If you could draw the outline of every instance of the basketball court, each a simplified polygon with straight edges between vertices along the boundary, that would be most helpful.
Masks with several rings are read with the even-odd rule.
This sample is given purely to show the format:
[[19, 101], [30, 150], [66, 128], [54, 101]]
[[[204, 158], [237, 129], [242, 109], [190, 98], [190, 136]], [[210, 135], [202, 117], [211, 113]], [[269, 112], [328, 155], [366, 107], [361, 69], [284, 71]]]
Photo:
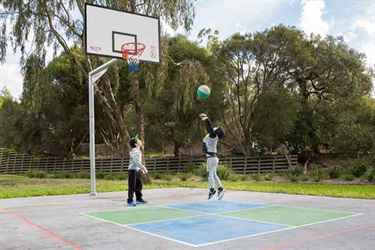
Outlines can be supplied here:
[[0, 242], [3, 249], [208, 249], [359, 249], [373, 249], [375, 242], [375, 200], [350, 199], [237, 191], [227, 191], [222, 201], [206, 201], [207, 190], [188, 188], [160, 189], [144, 190], [144, 197], [150, 204], [133, 207], [126, 206], [126, 192], [99, 193], [96, 197], [86, 194], [78, 195], [5, 199], [0, 200], [1, 237]]
[[120, 11], [90, 4], [85, 4], [85, 51], [87, 55], [114, 58], [89, 73], [90, 141], [91, 194], [24, 198], [0, 200], [0, 249], [164, 249], [309, 249], [375, 249], [375, 200], [343, 199], [337, 198], [235, 191], [227, 191], [223, 201], [213, 200], [207, 202], [208, 189], [178, 188], [144, 190], [144, 197], [150, 204], [133, 207], [126, 206], [127, 192], [96, 193], [95, 181], [94, 84], [106, 71], [109, 67], [119, 59], [127, 60], [129, 72], [138, 71], [139, 62], [160, 63], [160, 22], [159, 18]]

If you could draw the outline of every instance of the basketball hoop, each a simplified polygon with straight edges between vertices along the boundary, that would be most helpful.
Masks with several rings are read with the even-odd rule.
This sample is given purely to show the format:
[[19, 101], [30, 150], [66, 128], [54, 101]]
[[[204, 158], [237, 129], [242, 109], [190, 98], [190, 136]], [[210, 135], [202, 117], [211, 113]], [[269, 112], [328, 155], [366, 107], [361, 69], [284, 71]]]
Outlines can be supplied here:
[[135, 42], [127, 42], [129, 43], [125, 43], [121, 46], [122, 56], [124, 60], [127, 60], [128, 64], [128, 69], [130, 72], [134, 72], [138, 70], [139, 68], [139, 58], [142, 54], [146, 47], [143, 43]]

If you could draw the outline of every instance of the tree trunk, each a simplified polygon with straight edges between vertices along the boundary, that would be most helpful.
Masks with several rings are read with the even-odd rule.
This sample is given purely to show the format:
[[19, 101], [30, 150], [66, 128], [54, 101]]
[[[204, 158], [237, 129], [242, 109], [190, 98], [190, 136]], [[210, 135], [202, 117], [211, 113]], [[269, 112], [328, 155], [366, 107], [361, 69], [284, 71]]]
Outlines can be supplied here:
[[[101, 105], [108, 116], [112, 123], [114, 128], [119, 132], [125, 143], [127, 151], [129, 151], [129, 147], [128, 143], [130, 139], [130, 136], [126, 125], [124, 121], [123, 115], [112, 93], [113, 93], [110, 82], [108, 77], [103, 77], [102, 85], [105, 90], [104, 93], [111, 93], [107, 96], [102, 95], [103, 92], [99, 90], [97, 86], [95, 86], [95, 95]], [[119, 154], [125, 156], [123, 150], [120, 150]], [[118, 148], [117, 145], [113, 145], [113, 148]]]
[[175, 141], [174, 144], [174, 149], [173, 153], [174, 151], [174, 156], [177, 157], [181, 156], [179, 154], [179, 149], [181, 145], [181, 144]]

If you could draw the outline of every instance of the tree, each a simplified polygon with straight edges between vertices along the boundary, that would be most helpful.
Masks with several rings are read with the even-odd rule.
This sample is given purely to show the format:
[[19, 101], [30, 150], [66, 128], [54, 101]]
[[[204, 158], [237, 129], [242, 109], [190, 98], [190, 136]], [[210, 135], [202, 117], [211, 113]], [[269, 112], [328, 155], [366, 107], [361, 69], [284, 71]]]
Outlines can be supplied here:
[[200, 84], [210, 84], [209, 77], [205, 68], [211, 63], [210, 58], [207, 52], [204, 48], [199, 48], [197, 44], [188, 41], [186, 37], [180, 36], [169, 38], [167, 54], [168, 60], [166, 78], [162, 92], [153, 95], [147, 103], [148, 117], [150, 125], [149, 128], [155, 135], [158, 130], [158, 141], [172, 141], [174, 145], [174, 155], [179, 157], [179, 148], [183, 145], [189, 144], [197, 138], [197, 133], [198, 127], [196, 126], [199, 109], [207, 109], [205, 103], [197, 99], [196, 90]]
[[[256, 150], [253, 147], [253, 143], [259, 140], [268, 141], [266, 144], [274, 143], [287, 133], [290, 126], [285, 124], [291, 124], [295, 116], [291, 115], [293, 105], [289, 106], [281, 102], [291, 99], [286, 90], [289, 86], [290, 80], [287, 76], [287, 70], [291, 65], [292, 62], [290, 58], [291, 47], [296, 50], [292, 52], [297, 55], [303, 46], [293, 46], [303, 43], [302, 36], [300, 32], [294, 29], [289, 29], [282, 26], [278, 26], [255, 34], [244, 34], [246, 35], [235, 34], [218, 46], [214, 46], [213, 50], [215, 54], [219, 59], [220, 64], [218, 71], [226, 85], [226, 90], [225, 101], [229, 108], [224, 116], [224, 120], [232, 146], [235, 148], [239, 148], [241, 152], [247, 155], [255, 154]], [[272, 110], [284, 118], [285, 126], [278, 126], [276, 116], [266, 118], [261, 112]], [[261, 124], [271, 118], [273, 119], [267, 130]], [[278, 100], [275, 93], [279, 93], [281, 99], [278, 104], [266, 100]], [[276, 133], [271, 131], [273, 126], [283, 130]], [[283, 97], [282, 93], [286, 93]]]
[[21, 140], [20, 135], [19, 125], [22, 117], [20, 104], [18, 102], [14, 101], [9, 91], [4, 87], [0, 92], [0, 146], [15, 148], [15, 147], [19, 146]]
[[[84, 4], [86, 1], [80, 0], [73, 0], [67, 1], [63, 0], [51, 1], [42, 0], [24, 1], [1, 0], [0, 3], [3, 10], [0, 17], [4, 24], [1, 28], [0, 47], [0, 61], [4, 63], [7, 46], [9, 42], [14, 51], [20, 50], [22, 55], [20, 63], [24, 64], [27, 58], [32, 57], [44, 65], [47, 46], [51, 46], [56, 50], [63, 49], [77, 67], [87, 76], [87, 73], [105, 62], [102, 59], [94, 57], [86, 57], [83, 62], [73, 54], [68, 44], [71, 42], [83, 48], [85, 36], [83, 26]], [[154, 16], [159, 16], [174, 28], [181, 26], [190, 31], [194, 16], [193, 0], [187, 0], [171, 1], [173, 0], [139, 2], [135, 0], [127, 1], [87, 1], [89, 3], [100, 4], [105, 6], [122, 10]], [[114, 128], [113, 132], [118, 135], [117, 138], [124, 138], [117, 142], [130, 141], [129, 133], [126, 125], [122, 108], [118, 106], [116, 99], [116, 90], [118, 87], [118, 82], [111, 82], [110, 78], [108, 75], [100, 79], [100, 84], [95, 86], [95, 95], [99, 103], [111, 121]], [[32, 51], [31, 55], [27, 53], [27, 43], [30, 36], [33, 36]], [[11, 23], [11, 28], [5, 25]], [[136, 102], [141, 103], [140, 99]]]
[[[295, 87], [290, 88], [299, 95], [301, 107], [296, 124], [288, 139], [288, 143], [291, 144], [295, 151], [308, 155], [318, 153], [321, 146], [327, 147], [330, 145], [334, 148], [332, 144], [332, 137], [335, 136], [336, 125], [338, 125], [336, 118], [341, 116], [345, 109], [343, 104], [356, 103], [359, 98], [369, 95], [372, 87], [371, 76], [371, 72], [366, 71], [364, 60], [364, 55], [352, 49], [350, 49], [341, 37], [336, 38], [330, 37], [322, 39], [318, 36], [308, 40], [311, 44], [306, 51], [312, 59], [303, 61], [296, 60], [288, 71], [288, 74], [292, 80], [290, 85]], [[335, 112], [335, 116], [331, 114]]]

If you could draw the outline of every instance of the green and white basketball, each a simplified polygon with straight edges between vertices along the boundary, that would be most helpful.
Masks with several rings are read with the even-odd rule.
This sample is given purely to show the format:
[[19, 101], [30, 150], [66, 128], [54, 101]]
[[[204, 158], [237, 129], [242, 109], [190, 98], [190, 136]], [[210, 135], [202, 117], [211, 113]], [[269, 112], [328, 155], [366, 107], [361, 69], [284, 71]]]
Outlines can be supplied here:
[[211, 91], [209, 87], [206, 85], [200, 85], [197, 90], [197, 93], [198, 97], [203, 99], [209, 97]]

